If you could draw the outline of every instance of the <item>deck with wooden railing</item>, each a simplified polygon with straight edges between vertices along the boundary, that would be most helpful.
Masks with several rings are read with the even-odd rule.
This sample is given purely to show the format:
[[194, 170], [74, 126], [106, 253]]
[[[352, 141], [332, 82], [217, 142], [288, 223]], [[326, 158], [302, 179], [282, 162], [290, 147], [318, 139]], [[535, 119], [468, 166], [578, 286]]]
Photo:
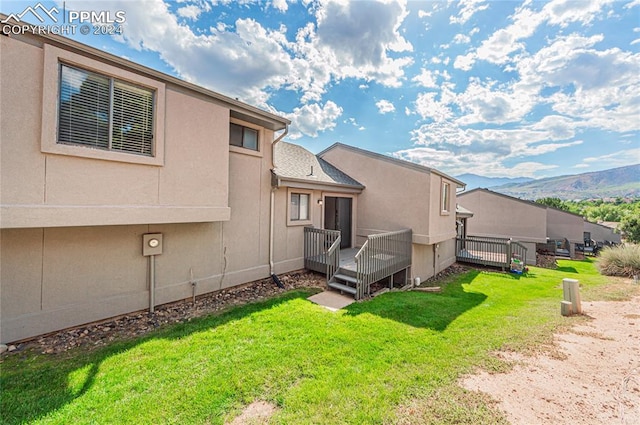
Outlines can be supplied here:
[[306, 227], [304, 231], [305, 243], [305, 268], [326, 274], [328, 286], [341, 291], [353, 294], [356, 299], [361, 299], [371, 294], [371, 284], [389, 278], [389, 286], [393, 287], [393, 276], [397, 273], [407, 269], [411, 266], [412, 244], [412, 231], [409, 229], [370, 235], [360, 249], [340, 250], [340, 232], [336, 231]]
[[505, 269], [510, 269], [512, 259], [516, 259], [524, 263], [526, 259], [527, 248], [520, 243], [507, 238], [487, 237], [468, 236], [465, 238], [456, 238], [456, 261], [487, 266], [498, 267]]

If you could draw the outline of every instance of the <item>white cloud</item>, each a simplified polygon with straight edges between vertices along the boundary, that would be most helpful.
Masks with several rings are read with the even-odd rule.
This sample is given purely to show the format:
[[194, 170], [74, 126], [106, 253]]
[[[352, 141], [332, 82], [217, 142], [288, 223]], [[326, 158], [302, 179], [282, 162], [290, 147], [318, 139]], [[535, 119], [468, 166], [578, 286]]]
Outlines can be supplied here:
[[633, 0], [628, 3], [624, 5], [625, 10], [626, 9], [629, 9], [633, 7], [640, 6], [640, 0]]
[[289, 138], [294, 140], [304, 136], [317, 137], [320, 132], [327, 131], [335, 128], [337, 119], [342, 115], [343, 109], [331, 101], [327, 101], [323, 106], [317, 103], [305, 105], [294, 109], [293, 113], [289, 114], [282, 114], [292, 121]]
[[565, 140], [573, 138], [575, 135], [575, 129], [579, 124], [567, 117], [556, 115], [549, 115], [551, 116], [546, 116], [536, 123], [532, 124], [530, 128], [539, 131], [546, 131], [550, 140]]
[[[404, 78], [404, 68], [412, 63], [413, 58], [401, 54], [412, 50], [412, 46], [400, 35], [399, 28], [407, 14], [405, 2], [373, 1], [358, 4], [329, 1], [318, 3], [310, 11], [315, 14], [317, 25], [311, 22], [298, 30], [294, 40], [286, 40], [287, 28], [283, 25], [277, 29], [267, 29], [251, 18], [238, 19], [232, 24], [214, 23], [209, 33], [194, 32], [187, 24], [179, 22], [178, 18], [195, 19], [210, 7], [210, 3], [198, 0], [184, 3], [174, 15], [162, 0], [131, 2], [123, 0], [101, 1], [101, 8], [108, 10], [125, 10], [127, 15], [122, 41], [138, 50], [155, 51], [181, 78], [268, 110], [269, 93], [283, 89], [301, 92], [300, 104], [320, 102], [330, 83], [346, 78], [358, 78], [392, 87], [400, 87]], [[68, 0], [66, 6], [90, 10], [94, 5], [88, 0]], [[283, 0], [274, 0], [267, 5], [281, 11], [287, 10], [288, 4]], [[229, 4], [228, 0], [220, 0], [212, 4]]]
[[349, 124], [355, 127], [360, 131], [362, 131], [366, 129], [367, 128], [361, 125], [360, 125], [354, 117], [351, 117], [344, 121], [345, 124]]
[[271, 0], [273, 1], [271, 3], [273, 7], [281, 12], [286, 12], [288, 9], [288, 4], [286, 0]]
[[597, 17], [604, 6], [611, 4], [615, 0], [583, 0], [579, 1], [571, 0], [557, 0], [547, 3], [543, 9], [543, 13], [548, 21], [552, 25], [557, 25], [564, 28], [571, 23], [579, 22], [583, 25], [588, 25]]
[[467, 71], [471, 70], [475, 62], [475, 54], [471, 53], [465, 55], [460, 55], [456, 57], [453, 64], [454, 68], [462, 70]]
[[196, 5], [188, 5], [183, 7], [182, 7], [177, 10], [177, 14], [181, 17], [193, 20], [197, 20], [200, 15], [203, 11], [201, 8]]
[[539, 172], [557, 168], [557, 165], [546, 164], [530, 161], [524, 161], [509, 167], [495, 161], [491, 156], [484, 154], [475, 154], [471, 155], [465, 154], [460, 155], [451, 151], [441, 150], [425, 147], [418, 147], [394, 152], [391, 156], [438, 169], [451, 175], [458, 175], [470, 172], [480, 175], [491, 177], [536, 177]]
[[418, 76], [414, 77], [411, 81], [416, 82], [423, 87], [428, 88], [437, 88], [436, 77], [432, 71], [423, 68]]
[[384, 99], [377, 102], [376, 103], [376, 107], [377, 107], [380, 114], [385, 114], [390, 113], [395, 111], [395, 106], [389, 101]]
[[582, 122], [581, 126], [616, 131], [631, 131], [640, 129], [640, 100], [640, 74], [637, 67], [640, 62], [640, 54], [621, 51], [617, 48], [600, 51], [593, 48], [604, 39], [602, 35], [587, 37], [572, 34], [552, 40], [548, 46], [541, 49], [533, 56], [521, 60], [517, 67], [521, 80], [513, 86], [515, 91], [538, 92], [544, 88], [552, 88], [556, 91], [543, 100], [550, 103], [553, 109], [561, 114]]
[[456, 34], [454, 37], [453, 42], [457, 44], [468, 44], [471, 40], [471, 39], [468, 35], [460, 34]]
[[483, 123], [504, 124], [509, 122], [520, 121], [532, 108], [535, 104], [536, 99], [531, 97], [529, 93], [510, 90], [494, 90], [495, 82], [490, 81], [482, 82], [474, 77], [464, 92], [457, 95], [456, 102], [463, 114], [458, 120], [459, 125], [468, 125], [476, 123]]
[[598, 169], [602, 169], [619, 167], [636, 164], [640, 163], [640, 148], [633, 148], [595, 157], [588, 157], [584, 158], [582, 163], [575, 166], [577, 168], [589, 168], [598, 167]]
[[548, 3], [538, 12], [530, 10], [528, 1], [519, 7], [511, 17], [512, 24], [504, 28], [499, 29], [482, 42], [478, 48], [456, 58], [454, 67], [466, 71], [470, 70], [476, 61], [481, 60], [500, 65], [520, 60], [518, 54], [524, 51], [526, 46], [523, 41], [533, 36], [540, 26], [544, 23], [565, 28], [568, 24], [577, 22], [587, 26], [601, 13], [602, 9], [615, 0], [586, 0], [582, 1], [568, 0], [555, 0]]
[[456, 16], [450, 16], [450, 23], [464, 24], [476, 13], [487, 9], [490, 6], [483, 0], [461, 0], [457, 3], [460, 10]]
[[338, 78], [354, 77], [375, 80], [386, 86], [399, 87], [404, 74], [403, 68], [413, 63], [413, 59], [409, 56], [394, 58], [389, 57], [390, 52], [399, 53], [413, 51], [413, 46], [400, 35], [399, 28], [408, 14], [404, 1], [394, 2], [369, 1], [365, 2], [341, 2], [330, 0], [321, 5], [316, 12], [317, 30], [312, 36], [313, 47], [322, 55], [324, 62]]
[[452, 118], [453, 114], [451, 110], [447, 105], [448, 104], [436, 100], [437, 93], [431, 92], [419, 94], [415, 102], [415, 111], [424, 119], [429, 119], [437, 122], [441, 122]]

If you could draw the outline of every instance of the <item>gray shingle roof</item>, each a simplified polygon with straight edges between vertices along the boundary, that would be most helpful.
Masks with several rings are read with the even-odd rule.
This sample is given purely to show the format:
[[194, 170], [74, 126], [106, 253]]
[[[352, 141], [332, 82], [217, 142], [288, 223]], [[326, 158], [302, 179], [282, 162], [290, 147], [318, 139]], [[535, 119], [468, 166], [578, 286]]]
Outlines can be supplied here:
[[357, 181], [326, 161], [318, 157], [301, 146], [285, 142], [279, 142], [275, 148], [275, 162], [276, 168], [273, 173], [279, 178], [301, 180], [311, 183], [327, 184], [339, 186], [346, 186], [361, 189], [365, 187]]

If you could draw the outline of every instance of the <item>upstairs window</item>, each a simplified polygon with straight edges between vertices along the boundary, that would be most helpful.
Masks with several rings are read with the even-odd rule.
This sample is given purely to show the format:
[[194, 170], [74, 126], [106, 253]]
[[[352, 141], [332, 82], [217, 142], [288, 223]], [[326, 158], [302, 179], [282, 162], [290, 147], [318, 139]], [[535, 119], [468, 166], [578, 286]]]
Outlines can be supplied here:
[[446, 182], [443, 182], [442, 187], [442, 199], [441, 212], [444, 213], [449, 213], [450, 211], [450, 184]]
[[139, 86], [108, 76], [63, 64], [60, 64], [58, 131], [57, 144], [81, 145], [106, 150], [154, 157], [153, 131], [154, 105], [154, 90]]
[[258, 151], [259, 141], [258, 130], [233, 123], [230, 123], [230, 145]]

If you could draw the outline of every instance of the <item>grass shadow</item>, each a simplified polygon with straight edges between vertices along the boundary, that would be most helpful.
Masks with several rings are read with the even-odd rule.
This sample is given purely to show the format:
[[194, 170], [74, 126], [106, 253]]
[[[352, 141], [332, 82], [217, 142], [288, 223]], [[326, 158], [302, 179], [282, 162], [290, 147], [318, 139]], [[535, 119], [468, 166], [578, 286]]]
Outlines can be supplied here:
[[561, 272], [577, 274], [579, 273], [576, 269], [575, 267], [567, 266], [560, 266], [555, 269], [560, 272]]
[[[189, 322], [171, 325], [134, 339], [114, 343], [99, 349], [77, 349], [54, 355], [43, 355], [27, 352], [4, 357], [0, 361], [0, 424], [18, 424], [29, 423], [45, 417], [85, 394], [92, 386], [103, 362], [112, 357], [149, 341], [161, 339], [180, 339], [195, 333], [215, 328], [246, 317], [263, 310], [273, 308], [292, 300], [307, 298], [313, 291], [295, 290], [271, 299], [248, 304], [240, 307], [233, 307], [211, 315], [193, 319]], [[43, 396], [42, 386], [47, 386], [46, 396]]]
[[414, 291], [404, 292], [395, 292], [387, 293], [365, 302], [352, 304], [344, 309], [348, 315], [356, 316], [365, 313], [400, 322], [418, 328], [427, 328], [437, 331], [443, 331], [460, 315], [484, 302], [487, 296], [481, 293], [465, 291], [463, 285], [470, 284], [481, 272], [474, 270], [460, 276], [454, 281], [443, 285], [443, 293], [427, 293]]

